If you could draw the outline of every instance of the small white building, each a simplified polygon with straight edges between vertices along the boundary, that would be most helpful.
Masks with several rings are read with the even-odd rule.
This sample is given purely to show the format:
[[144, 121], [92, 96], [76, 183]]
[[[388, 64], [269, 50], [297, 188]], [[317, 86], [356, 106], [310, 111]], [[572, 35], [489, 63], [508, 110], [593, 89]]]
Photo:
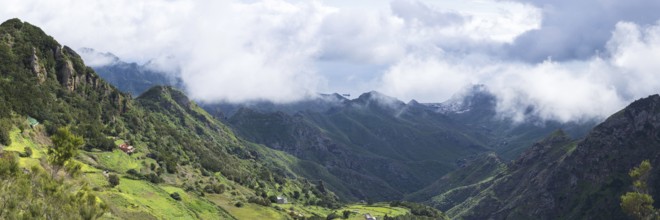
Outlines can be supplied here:
[[277, 203], [280, 204], [286, 204], [288, 203], [287, 198], [286, 198], [282, 196], [277, 196]]
[[368, 213], [363, 216], [365, 216], [365, 220], [378, 220], [376, 219], [378, 218], [374, 217]]

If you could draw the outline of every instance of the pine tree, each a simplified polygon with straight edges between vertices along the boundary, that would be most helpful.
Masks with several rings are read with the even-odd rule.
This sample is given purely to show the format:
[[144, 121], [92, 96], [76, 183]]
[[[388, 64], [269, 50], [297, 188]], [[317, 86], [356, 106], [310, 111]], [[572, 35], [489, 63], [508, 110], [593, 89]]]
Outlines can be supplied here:
[[61, 169], [68, 160], [76, 156], [80, 147], [84, 144], [83, 138], [79, 136], [75, 135], [70, 132], [68, 128], [59, 128], [51, 138], [53, 146], [49, 148], [47, 153], [49, 162], [53, 165], [53, 176]]
[[654, 200], [648, 191], [647, 180], [652, 168], [649, 160], [644, 160], [639, 166], [634, 168], [629, 172], [629, 176], [633, 179], [633, 192], [628, 192], [621, 196], [621, 206], [624, 212], [636, 219], [644, 220], [649, 219], [659, 219], [658, 210], [653, 207]]

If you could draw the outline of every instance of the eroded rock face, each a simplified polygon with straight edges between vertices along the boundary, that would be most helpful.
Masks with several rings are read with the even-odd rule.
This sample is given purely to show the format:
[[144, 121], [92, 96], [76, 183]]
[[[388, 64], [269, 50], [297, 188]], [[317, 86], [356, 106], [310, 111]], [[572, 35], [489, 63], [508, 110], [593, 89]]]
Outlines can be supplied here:
[[55, 51], [56, 60], [58, 68], [57, 71], [57, 78], [61, 85], [65, 87], [69, 91], [73, 91], [75, 88], [75, 70], [72, 63], [64, 53], [62, 49], [58, 47]]
[[47, 72], [45, 68], [41, 65], [39, 61], [39, 57], [37, 55], [37, 50], [33, 46], [32, 51], [32, 57], [30, 58], [31, 68], [32, 72], [37, 76], [39, 84], [40, 83], [42, 83], [46, 80], [47, 76]]
[[68, 91], [72, 91], [75, 89], [76, 79], [75, 74], [75, 70], [73, 69], [73, 65], [70, 60], [66, 60], [64, 65], [60, 68], [58, 72], [59, 78], [60, 83], [65, 87], [66, 87]]

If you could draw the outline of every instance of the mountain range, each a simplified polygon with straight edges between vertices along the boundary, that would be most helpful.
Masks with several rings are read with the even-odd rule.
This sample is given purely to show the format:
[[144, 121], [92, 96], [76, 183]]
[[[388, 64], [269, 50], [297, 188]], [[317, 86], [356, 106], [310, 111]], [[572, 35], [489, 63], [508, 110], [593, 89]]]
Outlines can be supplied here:
[[[136, 219], [277, 219], [340, 218], [361, 219], [366, 212], [377, 213], [380, 219], [388, 215], [402, 219], [628, 219], [620, 207], [620, 195], [634, 189], [628, 171], [646, 159], [654, 167], [660, 166], [660, 96], [654, 95], [635, 101], [603, 122], [562, 123], [533, 118], [520, 122], [498, 117], [496, 97], [483, 85], [468, 87], [449, 100], [439, 103], [403, 102], [375, 91], [365, 93], [352, 100], [338, 94], [327, 94], [294, 103], [197, 103], [186, 96], [180, 80], [170, 78], [145, 66], [116, 60], [105, 66], [87, 67], [76, 51], [60, 44], [37, 27], [13, 18], [0, 25], [0, 141], [0, 172], [6, 187], [0, 189], [1, 203], [12, 205], [0, 212], [1, 218], [22, 218], [46, 216], [57, 219], [83, 218]], [[50, 159], [55, 137], [63, 128], [84, 139], [80, 153], [69, 161], [69, 168], [57, 170]], [[657, 172], [651, 172], [648, 181], [650, 195], [659, 198], [660, 179]], [[116, 147], [128, 143], [138, 150], [128, 155]], [[120, 175], [117, 185], [107, 185], [107, 173]], [[287, 204], [270, 204], [281, 202], [282, 197], [288, 198]], [[23, 184], [26, 180], [41, 184]]]

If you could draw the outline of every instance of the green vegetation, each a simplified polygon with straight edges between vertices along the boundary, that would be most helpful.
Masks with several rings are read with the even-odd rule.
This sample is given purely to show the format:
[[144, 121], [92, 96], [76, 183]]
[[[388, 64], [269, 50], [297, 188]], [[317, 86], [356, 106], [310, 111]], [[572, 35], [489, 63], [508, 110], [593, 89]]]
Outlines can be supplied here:
[[[100, 217], [107, 209], [107, 204], [99, 200], [95, 193], [85, 184], [81, 184], [73, 179], [57, 178], [47, 174], [47, 170], [54, 170], [55, 164], [49, 164], [30, 157], [44, 153], [45, 147], [38, 144], [33, 140], [44, 136], [31, 132], [27, 132], [28, 139], [16, 129], [12, 136], [18, 140], [12, 140], [12, 144], [17, 146], [6, 147], [4, 151], [0, 151], [0, 177], [2, 184], [0, 191], [0, 218], [5, 219], [32, 219], [36, 218], [65, 219], [92, 219]], [[75, 162], [69, 161], [65, 170], [71, 177], [75, 176]], [[29, 156], [24, 152], [19, 149], [31, 149], [35, 148], [35, 152]], [[17, 158], [18, 153], [27, 157]]]
[[633, 184], [634, 192], [628, 192], [621, 196], [621, 207], [628, 215], [640, 220], [649, 219], [660, 219], [660, 210], [653, 207], [654, 200], [648, 193], [649, 190], [647, 184], [648, 178], [652, 169], [652, 167], [649, 160], [644, 160], [638, 167], [634, 167], [629, 173], [629, 175], [633, 180]]
[[[582, 142], [571, 141], [563, 132], [557, 132], [534, 146], [517, 160], [505, 165], [496, 155], [483, 154], [496, 139], [516, 132], [479, 133], [469, 126], [461, 126], [444, 117], [434, 117], [427, 111], [393, 101], [394, 108], [378, 103], [375, 92], [328, 112], [302, 112], [296, 115], [264, 114], [243, 110], [230, 119], [239, 135], [188, 99], [180, 90], [162, 86], [153, 87], [134, 99], [105, 82], [71, 49], [58, 43], [38, 28], [13, 18], [0, 26], [0, 187], [0, 218], [7, 219], [129, 219], [363, 219], [366, 213], [381, 219], [446, 219], [445, 214], [429, 206], [442, 207], [453, 218], [484, 219], [531, 219], [538, 216], [547, 219], [577, 219], [608, 216], [625, 217], [620, 209], [610, 209], [624, 190], [626, 177], [618, 169], [633, 158], [657, 154], [657, 150], [643, 146], [657, 146], [658, 109], [649, 104], [647, 109], [626, 111], [612, 117], [614, 121], [602, 126]], [[653, 190], [622, 196], [621, 208], [641, 215], [649, 213]], [[651, 167], [632, 176], [642, 181], [633, 183], [636, 189], [658, 188], [657, 174], [644, 175]], [[538, 136], [541, 130], [531, 130], [510, 139], [524, 142]], [[401, 199], [405, 195], [426, 205], [408, 202], [381, 203], [377, 201]], [[116, 148], [124, 142], [137, 148], [131, 155]], [[339, 197], [346, 200], [366, 199], [368, 204], [348, 204]], [[290, 202], [278, 205], [278, 196], [285, 196]], [[261, 145], [250, 142], [240, 137], [247, 137]], [[429, 201], [425, 194], [437, 195]]]
[[431, 207], [415, 203], [403, 201], [395, 201], [391, 203], [390, 202], [390, 206], [395, 207], [404, 207], [410, 209], [410, 213], [415, 216], [419, 216], [426, 217], [434, 219], [448, 219], [448, 217], [438, 210]]
[[181, 201], [181, 197], [179, 193], [178, 195], [178, 192], [173, 192], [175, 193], [170, 194], [170, 198], [171, 196], [174, 200]]
[[[25, 180], [57, 183], [62, 190], [61, 205], [73, 204], [66, 201], [74, 191], [81, 191], [80, 198], [70, 201], [83, 202], [90, 207], [75, 204], [63, 210], [62, 219], [94, 218], [123, 219], [127, 218], [148, 219], [235, 219], [220, 203], [235, 204], [246, 204], [243, 208], [255, 206], [247, 201], [258, 192], [262, 194], [287, 196], [291, 202], [338, 207], [339, 201], [332, 191], [322, 186], [317, 187], [321, 182], [308, 180], [293, 172], [304, 168], [289, 155], [247, 142], [235, 136], [230, 129], [212, 117], [177, 90], [167, 87], [154, 87], [136, 99], [119, 91], [99, 78], [91, 68], [85, 67], [80, 57], [71, 49], [60, 45], [38, 28], [13, 18], [0, 26], [0, 101], [0, 147], [6, 156], [15, 151], [23, 156], [10, 163], [28, 170], [35, 169], [62, 175], [52, 175], [48, 178], [18, 173], [17, 181]], [[130, 155], [117, 149], [117, 142], [129, 143], [137, 149]], [[264, 212], [283, 216], [287, 215], [271, 206], [261, 206]], [[93, 217], [70, 217], [79, 210]], [[42, 199], [54, 199], [50, 194], [34, 193]], [[89, 201], [89, 194], [96, 194], [94, 202]], [[35, 123], [28, 124], [28, 115], [33, 117]], [[107, 209], [94, 209], [104, 203]], [[18, 197], [6, 197], [0, 199], [14, 200]], [[29, 209], [18, 205], [21, 211]], [[113, 173], [106, 177], [104, 171]], [[215, 201], [214, 196], [223, 198]]]
[[78, 154], [78, 150], [83, 144], [83, 138], [75, 135], [70, 132], [68, 128], [60, 128], [50, 137], [53, 143], [52, 147], [48, 148], [48, 160], [54, 167], [54, 173], [57, 173], [59, 170], [65, 163]]
[[24, 152], [21, 152], [19, 155], [22, 157], [31, 157], [33, 152], [32, 149], [28, 146], [27, 145], [24, 149]]
[[108, 177], [108, 182], [110, 186], [110, 187], [114, 187], [120, 184], [120, 179], [118, 175], [114, 174], [110, 174]]
[[[430, 183], [456, 167], [455, 159], [486, 150], [481, 142], [448, 128], [453, 124], [441, 118], [419, 118], [410, 114], [396, 115], [399, 109], [381, 105], [373, 98], [361, 98], [333, 111], [323, 112], [304, 111], [291, 116], [281, 112], [265, 113], [249, 109], [241, 109], [228, 120], [239, 134], [252, 141], [293, 154], [305, 163], [304, 170], [297, 172], [309, 178], [322, 180], [328, 189], [347, 199], [382, 200], [400, 199], [405, 193], [411, 193]], [[322, 164], [334, 164], [330, 170]], [[449, 140], [446, 136], [454, 137]]]
[[11, 145], [11, 140], [9, 132], [11, 128], [11, 123], [7, 120], [4, 119], [0, 119], [0, 144], [7, 146]]

